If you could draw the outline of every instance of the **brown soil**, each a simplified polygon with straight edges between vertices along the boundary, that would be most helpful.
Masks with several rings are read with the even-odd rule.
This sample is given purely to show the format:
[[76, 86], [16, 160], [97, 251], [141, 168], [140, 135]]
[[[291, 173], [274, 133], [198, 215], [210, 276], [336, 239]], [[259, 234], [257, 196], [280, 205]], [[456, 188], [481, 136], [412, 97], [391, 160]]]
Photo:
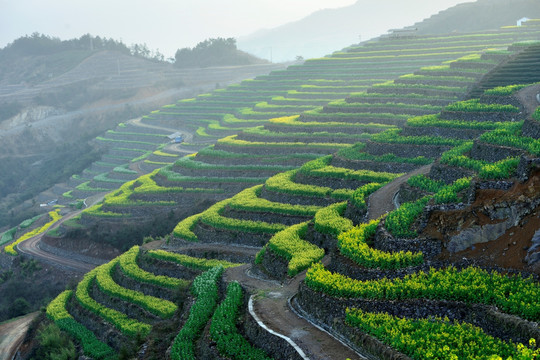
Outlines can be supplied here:
[[[540, 177], [538, 173], [525, 183], [517, 183], [509, 191], [497, 190], [478, 190], [473, 204], [463, 210], [442, 212], [437, 210], [432, 213], [427, 227], [421, 235], [445, 241], [462, 230], [473, 226], [480, 226], [500, 222], [505, 220], [492, 220], [484, 213], [484, 209], [506, 202], [511, 203], [527, 197], [538, 197], [540, 193]], [[463, 251], [456, 253], [443, 252], [440, 258], [450, 261], [456, 261], [464, 259], [473, 260], [483, 266], [498, 266], [510, 269], [533, 271], [540, 274], [540, 268], [530, 269], [524, 261], [528, 249], [531, 245], [531, 241], [534, 234], [540, 227], [539, 209], [536, 209], [532, 214], [526, 217], [517, 225], [507, 230], [505, 234], [493, 241], [477, 244]]]

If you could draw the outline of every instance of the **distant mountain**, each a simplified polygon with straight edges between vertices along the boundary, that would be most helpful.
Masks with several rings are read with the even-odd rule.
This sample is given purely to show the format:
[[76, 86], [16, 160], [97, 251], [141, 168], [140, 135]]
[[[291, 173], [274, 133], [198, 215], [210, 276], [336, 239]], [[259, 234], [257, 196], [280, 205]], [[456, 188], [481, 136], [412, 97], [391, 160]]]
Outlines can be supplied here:
[[[320, 10], [300, 20], [271, 29], [262, 30], [238, 39], [238, 47], [257, 56], [275, 61], [293, 60], [297, 56], [308, 58], [323, 56], [336, 50], [383, 34], [392, 29], [409, 26], [415, 23], [421, 33], [441, 33], [455, 31], [470, 31], [490, 29], [513, 24], [522, 17], [536, 18], [540, 17], [540, 7], [537, 0], [482, 0], [452, 6], [457, 0], [412, 0], [408, 1], [396, 0], [358, 0], [354, 5], [340, 8]], [[448, 10], [440, 11], [451, 6]]]

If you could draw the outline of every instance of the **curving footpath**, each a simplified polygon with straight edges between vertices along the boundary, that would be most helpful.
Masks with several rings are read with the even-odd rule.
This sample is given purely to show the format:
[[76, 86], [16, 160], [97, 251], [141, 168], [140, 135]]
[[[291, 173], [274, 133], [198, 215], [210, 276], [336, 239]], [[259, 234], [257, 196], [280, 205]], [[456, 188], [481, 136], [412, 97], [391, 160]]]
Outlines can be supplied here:
[[405, 183], [411, 176], [422, 174], [426, 175], [429, 173], [433, 164], [429, 164], [419, 168], [400, 177], [392, 181], [369, 196], [368, 201], [368, 220], [374, 220], [395, 209], [394, 201], [393, 200], [401, 185]]
[[9, 360], [13, 359], [21, 344], [25, 336], [29, 325], [38, 314], [38, 312], [34, 312], [7, 322], [0, 324], [0, 360]]

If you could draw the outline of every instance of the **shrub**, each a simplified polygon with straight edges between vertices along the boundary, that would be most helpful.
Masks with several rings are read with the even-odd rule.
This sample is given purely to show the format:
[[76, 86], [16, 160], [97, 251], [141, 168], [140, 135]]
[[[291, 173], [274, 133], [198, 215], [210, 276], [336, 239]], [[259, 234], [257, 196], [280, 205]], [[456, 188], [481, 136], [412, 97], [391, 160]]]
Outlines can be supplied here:
[[353, 227], [352, 221], [342, 216], [347, 206], [347, 202], [340, 203], [336, 203], [321, 209], [315, 214], [314, 221], [314, 226], [317, 231], [323, 234], [327, 234], [331, 235], [335, 237], [341, 233], [348, 230]]
[[303, 239], [307, 231], [308, 223], [304, 223], [293, 225], [275, 234], [268, 243], [265, 248], [258, 253], [256, 262], [260, 264], [264, 252], [268, 249], [289, 261], [287, 273], [291, 278], [308, 267], [313, 263], [318, 261], [324, 257], [324, 250], [304, 240]]
[[503, 311], [534, 321], [540, 320], [540, 304], [537, 300], [540, 295], [540, 287], [532, 277], [524, 278], [519, 275], [508, 276], [495, 271], [489, 272], [480, 268], [470, 267], [460, 270], [453, 267], [442, 269], [431, 268], [428, 272], [421, 271], [404, 277], [390, 280], [385, 278], [378, 280], [356, 280], [337, 273], [333, 273], [325, 269], [321, 262], [311, 266], [306, 275], [306, 285], [315, 290], [324, 292], [332, 296], [340, 297], [395, 300], [408, 299], [435, 299], [461, 301], [471, 304], [479, 304], [495, 305]]
[[424, 262], [422, 253], [416, 253], [400, 251], [401, 252], [390, 253], [371, 248], [368, 244], [369, 239], [374, 236], [380, 220], [373, 220], [366, 224], [362, 224], [338, 235], [338, 248], [341, 254], [349, 258], [359, 265], [368, 268], [393, 269], [397, 269], [405, 267], [418, 265]]
[[232, 282], [228, 285], [226, 296], [222, 303], [218, 306], [212, 317], [210, 329], [210, 336], [216, 343], [220, 355], [233, 359], [260, 360], [270, 360], [271, 358], [266, 355], [264, 351], [254, 347], [240, 334], [236, 326], [239, 314], [239, 310], [243, 302], [242, 288], [238, 282]]
[[71, 297], [73, 292], [72, 290], [66, 290], [57, 296], [54, 300], [50, 302], [46, 309], [46, 313], [49, 318], [55, 322], [60, 329], [66, 332], [80, 342], [84, 352], [86, 355], [99, 360], [104, 359], [115, 358], [114, 350], [96, 338], [95, 334], [79, 323], [69, 314], [66, 308], [67, 303]]
[[243, 264], [229, 262], [225, 260], [212, 259], [208, 259], [192, 257], [187, 255], [169, 252], [162, 250], [150, 250], [147, 254], [151, 257], [162, 260], [174, 262], [183, 266], [197, 270], [205, 271], [215, 267], [220, 266], [225, 269], [242, 265]]
[[399, 208], [390, 212], [386, 217], [385, 226], [392, 235], [399, 238], [413, 238], [417, 236], [417, 232], [410, 229], [413, 223], [422, 212], [426, 204], [431, 198], [431, 196], [426, 196], [416, 201], [402, 204]]
[[507, 343], [496, 337], [488, 335], [480, 328], [467, 323], [451, 321], [447, 318], [413, 319], [408, 319], [383, 313], [368, 313], [359, 309], [349, 308], [346, 312], [346, 322], [350, 325], [356, 327], [380, 340], [412, 358], [453, 359], [464, 359], [479, 360], [495, 354], [500, 354], [509, 358], [517, 353], [517, 349], [512, 342]]
[[174, 340], [171, 350], [171, 358], [174, 360], [195, 360], [195, 341], [199, 336], [213, 313], [219, 297], [217, 282], [221, 277], [224, 268], [218, 266], [209, 270], [195, 278], [192, 285], [191, 290], [196, 299], [190, 310], [188, 318], [180, 331]]
[[197, 235], [192, 231], [195, 226], [203, 214], [197, 214], [186, 218], [177, 224], [173, 231], [173, 235], [188, 241], [198, 241]]
[[448, 105], [445, 109], [446, 111], [467, 112], [506, 112], [519, 113], [520, 109], [512, 105], [492, 104], [481, 103], [479, 99], [471, 99], [463, 101], [454, 103]]
[[366, 198], [371, 194], [386, 184], [388, 182], [382, 183], [373, 182], [364, 185], [356, 189], [353, 193], [351, 197], [351, 202], [353, 206], [360, 210], [364, 210], [367, 209], [367, 205]]
[[410, 177], [407, 182], [410, 186], [415, 187], [428, 192], [435, 193], [439, 191], [445, 184], [443, 181], [436, 181], [429, 178], [422, 174], [418, 174], [420, 175], [415, 175]]

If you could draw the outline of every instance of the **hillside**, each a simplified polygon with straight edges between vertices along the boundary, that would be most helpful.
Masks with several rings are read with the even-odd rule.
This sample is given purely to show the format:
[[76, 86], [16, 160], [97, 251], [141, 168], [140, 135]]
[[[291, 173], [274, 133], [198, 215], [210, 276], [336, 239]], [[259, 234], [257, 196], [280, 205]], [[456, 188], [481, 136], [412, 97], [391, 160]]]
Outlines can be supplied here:
[[[250, 80], [160, 108], [142, 118], [124, 123], [94, 140], [104, 148], [102, 160], [49, 191], [63, 194], [58, 205], [40, 218], [32, 218], [2, 235], [2, 261], [35, 274], [35, 266], [14, 264], [28, 256], [80, 274], [80, 281], [55, 297], [31, 327], [21, 349], [22, 358], [39, 357], [59, 344], [60, 351], [101, 359], [130, 358], [213, 359], [537, 359], [540, 354], [534, 343], [540, 341], [540, 260], [538, 243], [540, 199], [540, 130], [539, 20], [533, 20], [520, 27], [504, 27], [493, 31], [381, 38]], [[170, 142], [168, 137], [174, 131], [181, 133], [183, 142]], [[71, 202], [89, 206], [80, 212], [67, 208]]]
[[89, 39], [62, 41], [42, 36], [34, 35], [16, 41], [0, 51], [0, 139], [5, 146], [0, 159], [0, 226], [13, 225], [35, 214], [35, 209], [28, 209], [37, 202], [34, 196], [56, 183], [67, 180], [71, 175], [82, 170], [101, 155], [98, 148], [88, 143], [93, 138], [123, 121], [139, 116], [179, 98], [187, 97], [284, 66], [268, 64], [261, 65], [181, 70], [168, 63], [130, 54], [129, 49], [119, 42], [99, 47], [98, 38], [92, 38], [93, 49], [76, 47], [70, 42], [89, 44]]
[[[433, 2], [422, 0], [404, 2], [391, 0], [378, 1], [374, 3], [363, 0], [359, 0], [353, 5], [341, 8], [321, 10], [303, 19], [272, 29], [266, 29], [238, 39], [239, 48], [264, 58], [276, 61], [293, 60], [297, 55], [306, 58], [318, 57], [330, 53], [336, 49], [373, 38], [384, 34], [390, 29], [397, 29], [408, 25], [403, 14], [414, 16], [417, 23], [412, 26], [421, 34], [438, 34], [454, 32], [469, 32], [495, 29], [505, 25], [515, 25], [516, 21], [522, 17], [535, 18], [540, 17], [540, 10], [534, 0], [513, 0], [509, 1], [499, 0], [483, 0], [462, 4], [442, 10], [449, 6], [443, 1]], [[411, 9], [415, 9], [415, 13], [411, 15]], [[439, 11], [437, 15], [431, 15]]]

